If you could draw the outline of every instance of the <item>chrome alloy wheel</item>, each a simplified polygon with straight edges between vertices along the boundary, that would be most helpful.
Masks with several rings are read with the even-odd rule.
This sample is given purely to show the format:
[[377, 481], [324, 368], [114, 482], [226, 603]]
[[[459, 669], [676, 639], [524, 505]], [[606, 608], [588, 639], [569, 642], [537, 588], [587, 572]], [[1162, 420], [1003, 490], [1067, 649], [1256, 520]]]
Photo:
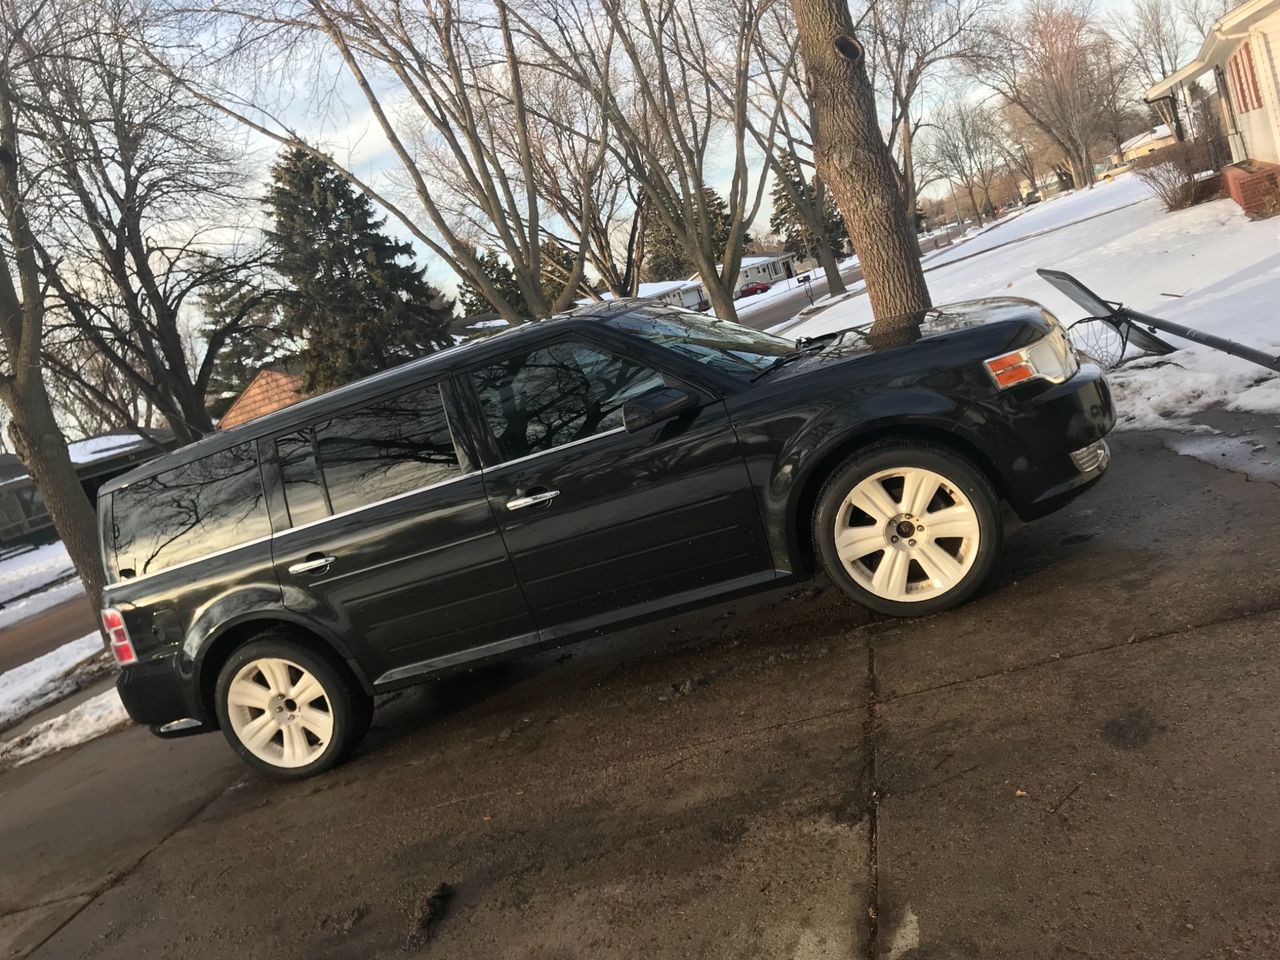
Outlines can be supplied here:
[[291, 768], [302, 767], [318, 758], [328, 746], [333, 736], [334, 720], [328, 694], [314, 675], [294, 662], [279, 658], [263, 658], [248, 662], [237, 672], [227, 689], [227, 711], [235, 736], [255, 756], [264, 762], [278, 767]]
[[854, 581], [862, 588], [885, 600], [908, 602], [928, 600], [945, 594], [962, 582], [977, 556], [981, 533], [977, 514], [965, 494], [944, 476], [924, 468], [904, 467], [882, 470], [860, 481], [846, 496], [836, 516], [834, 542], [837, 555]]

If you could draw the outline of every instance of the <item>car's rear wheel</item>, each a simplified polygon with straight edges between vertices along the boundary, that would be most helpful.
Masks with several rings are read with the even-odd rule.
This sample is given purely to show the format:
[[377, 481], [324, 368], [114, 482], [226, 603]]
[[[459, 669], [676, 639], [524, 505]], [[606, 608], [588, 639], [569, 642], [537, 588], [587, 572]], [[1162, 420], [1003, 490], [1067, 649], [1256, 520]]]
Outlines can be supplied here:
[[367, 733], [372, 714], [372, 702], [348, 671], [282, 633], [269, 633], [237, 649], [220, 671], [215, 694], [219, 724], [229, 742], [243, 759], [258, 770], [280, 779], [301, 779], [328, 770], [344, 759]]
[[928, 444], [907, 446], [890, 442], [869, 446], [845, 462], [833, 473], [820, 494], [814, 516], [814, 542], [827, 575], [855, 601], [878, 612], [895, 616], [922, 616], [953, 607], [970, 597], [987, 577], [1003, 537], [998, 498], [985, 474], [965, 457], [945, 447]]

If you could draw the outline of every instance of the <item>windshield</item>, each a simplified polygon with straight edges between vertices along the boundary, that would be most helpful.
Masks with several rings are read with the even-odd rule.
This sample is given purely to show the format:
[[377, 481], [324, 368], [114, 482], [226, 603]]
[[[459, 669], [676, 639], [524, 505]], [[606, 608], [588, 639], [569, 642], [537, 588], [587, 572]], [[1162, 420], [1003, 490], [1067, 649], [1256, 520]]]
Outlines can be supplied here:
[[731, 374], [754, 374], [770, 366], [776, 358], [795, 352], [795, 342], [733, 323], [675, 308], [627, 314], [609, 319], [606, 323], [615, 329], [639, 336], [658, 345], [677, 351], [699, 362]]

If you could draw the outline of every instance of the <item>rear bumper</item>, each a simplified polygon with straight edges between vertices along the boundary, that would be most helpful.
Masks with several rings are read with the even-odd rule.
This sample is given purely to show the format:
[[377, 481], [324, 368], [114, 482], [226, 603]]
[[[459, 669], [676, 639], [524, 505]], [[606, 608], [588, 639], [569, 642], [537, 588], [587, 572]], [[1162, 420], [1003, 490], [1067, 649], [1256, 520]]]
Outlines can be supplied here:
[[[129, 715], [136, 723], [151, 727], [153, 733], [162, 736], [188, 735], [216, 728], [206, 715], [195, 690], [193, 680], [183, 674], [178, 665], [179, 653], [174, 653], [124, 667], [116, 683], [117, 691]], [[161, 731], [160, 727], [188, 719], [198, 721], [196, 726], [189, 725], [170, 731]]]
[[1116, 422], [1110, 391], [1100, 368], [1086, 363], [1071, 379], [1056, 385], [1039, 381], [1005, 391], [988, 403], [975, 405], [966, 415], [966, 424], [980, 433], [981, 441], [1004, 478], [1005, 494], [1018, 516], [1028, 521], [1053, 512], [1100, 480], [1110, 463], [1110, 454], [1104, 439]]

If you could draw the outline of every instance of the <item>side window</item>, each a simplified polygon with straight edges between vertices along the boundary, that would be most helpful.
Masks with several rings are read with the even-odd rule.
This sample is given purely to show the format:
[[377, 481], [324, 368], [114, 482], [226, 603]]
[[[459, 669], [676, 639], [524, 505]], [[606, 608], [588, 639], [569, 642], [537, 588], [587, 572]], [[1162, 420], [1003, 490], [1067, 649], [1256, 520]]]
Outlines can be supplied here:
[[134, 483], [112, 494], [112, 527], [116, 556], [115, 577], [142, 576], [264, 536], [271, 532], [254, 445], [243, 444], [210, 455], [192, 463]]
[[314, 430], [322, 475], [334, 513], [349, 510], [459, 476], [462, 472], [445, 414], [438, 384], [374, 403], [366, 407], [316, 424]]
[[309, 429], [279, 438], [276, 442], [284, 492], [291, 525], [296, 526], [328, 516], [330, 512], [324, 488], [321, 482], [315, 452], [313, 430]]
[[564, 341], [512, 356], [498, 364], [471, 373], [485, 417], [504, 461], [554, 448], [623, 426], [621, 407], [626, 401], [664, 385], [660, 373], [631, 360], [576, 341]]

